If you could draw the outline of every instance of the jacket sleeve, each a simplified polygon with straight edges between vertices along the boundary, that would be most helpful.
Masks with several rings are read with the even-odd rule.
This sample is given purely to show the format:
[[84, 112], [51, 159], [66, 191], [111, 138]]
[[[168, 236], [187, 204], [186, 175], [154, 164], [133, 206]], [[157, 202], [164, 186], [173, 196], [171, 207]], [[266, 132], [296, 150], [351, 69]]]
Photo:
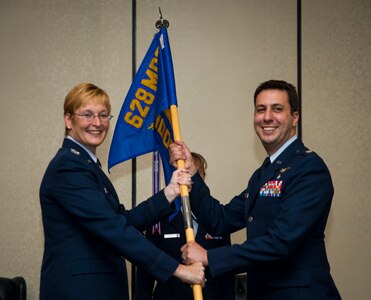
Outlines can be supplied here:
[[193, 183], [190, 195], [191, 205], [193, 213], [195, 214], [200, 224], [202, 224], [210, 235], [220, 235], [229, 234], [245, 227], [244, 208], [244, 201], [243, 192], [238, 196], [234, 197], [228, 204], [223, 205], [217, 200], [211, 196], [209, 189], [197, 172], [192, 178]]
[[[217, 248], [208, 251], [208, 256], [210, 272], [214, 276], [230, 271], [246, 271], [267, 268], [270, 263], [282, 260], [290, 256], [309, 238], [321, 241], [326, 223], [333, 194], [333, 187], [329, 171], [321, 159], [314, 154], [301, 160], [297, 167], [290, 170], [290, 177], [287, 181], [277, 213], [265, 233], [254, 238], [249, 239], [241, 244]], [[212, 209], [212, 222], [217, 225], [223, 222], [227, 224], [232, 221], [225, 221], [231, 215], [229, 205], [224, 206], [216, 205], [209, 195], [207, 190], [203, 188], [193, 192], [199, 193], [197, 209], [206, 213], [205, 209]], [[216, 216], [223, 219], [221, 221], [215, 221]], [[230, 204], [232, 204], [237, 200], [233, 199]], [[261, 198], [256, 201], [266, 201]]]
[[156, 194], [147, 199], [147, 200], [142, 202], [132, 209], [130, 210], [124, 210], [125, 217], [127, 218], [128, 222], [139, 230], [142, 231], [147, 228], [158, 222], [169, 215], [174, 212], [164, 194], [163, 189]]
[[[125, 213], [118, 213], [118, 210], [113, 209], [115, 201], [117, 206], [117, 199], [114, 198], [101, 183], [95, 170], [77, 158], [61, 159], [56, 166], [55, 171], [50, 174], [49, 187], [49, 191], [53, 196], [56, 201], [69, 215], [72, 222], [78, 222], [82, 227], [122, 256], [146, 270], [159, 280], [166, 281], [174, 272], [178, 266], [178, 262], [157, 248], [149, 241], [129, 222]], [[138, 210], [146, 217], [153, 220], [162, 217], [160, 211], [168, 211], [170, 208], [164, 195], [159, 194], [155, 197], [158, 201], [156, 209], [153, 201], [145, 204]], [[146, 221], [141, 221], [141, 225], [145, 225]], [[48, 205], [56, 205], [53, 203], [48, 203]], [[134, 219], [131, 215], [130, 219]]]

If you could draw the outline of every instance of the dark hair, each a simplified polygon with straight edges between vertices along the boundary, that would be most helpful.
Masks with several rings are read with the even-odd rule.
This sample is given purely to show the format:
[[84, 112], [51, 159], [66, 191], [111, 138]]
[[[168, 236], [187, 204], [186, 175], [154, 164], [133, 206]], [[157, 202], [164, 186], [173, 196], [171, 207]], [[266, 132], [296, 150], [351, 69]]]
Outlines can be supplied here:
[[256, 101], [258, 94], [264, 90], [274, 89], [279, 90], [283, 90], [287, 91], [289, 99], [290, 109], [291, 107], [291, 113], [299, 111], [299, 101], [297, 93], [295, 86], [289, 83], [282, 80], [270, 80], [260, 84], [255, 91], [254, 96], [254, 106], [256, 105]]

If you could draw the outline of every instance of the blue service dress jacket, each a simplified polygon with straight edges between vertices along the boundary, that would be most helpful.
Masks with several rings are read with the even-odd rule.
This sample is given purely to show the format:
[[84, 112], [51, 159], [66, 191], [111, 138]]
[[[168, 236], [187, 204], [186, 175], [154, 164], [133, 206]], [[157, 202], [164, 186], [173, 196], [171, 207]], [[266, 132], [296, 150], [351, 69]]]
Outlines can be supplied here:
[[91, 158], [87, 152], [73, 141], [65, 139], [62, 147], [57, 153], [48, 166], [42, 181], [40, 189], [40, 199], [44, 229], [45, 243], [41, 272], [40, 295], [41, 300], [99, 300], [103, 299], [118, 300], [129, 299], [125, 258], [141, 266], [160, 281], [167, 281], [178, 266], [178, 262], [158, 249], [149, 241], [145, 239], [140, 231], [169, 214], [173, 212], [162, 191], [139, 205], [135, 209], [128, 211], [120, 204], [116, 192], [109, 179], [101, 169]]
[[322, 159], [315, 153], [307, 149], [298, 138], [283, 151], [273, 163], [263, 172], [260, 168], [254, 172], [246, 189], [226, 205], [222, 205], [210, 195], [209, 190], [197, 173], [192, 179], [194, 183], [190, 195], [192, 209], [199, 220], [211, 234], [225, 234], [246, 227], [247, 240], [241, 244], [217, 248], [208, 251], [209, 270], [214, 277], [227, 272], [247, 272], [248, 299], [271, 300], [291, 299], [310, 300], [341, 299], [330, 273], [330, 269], [325, 249], [324, 232], [334, 191], [329, 171]]
[[[137, 274], [137, 295], [136, 300], [194, 300], [193, 292], [189, 285], [174, 277], [165, 282], [157, 282], [154, 291], [154, 278], [141, 268], [139, 268]], [[186, 239], [184, 227], [183, 215], [180, 211], [170, 222], [168, 217], [162, 220], [159, 227], [155, 227], [149, 228], [146, 232], [146, 237], [160, 249], [167, 253], [181, 263], [182, 261], [180, 248], [186, 243]], [[214, 278], [208, 278], [205, 286], [202, 290], [204, 300], [234, 300], [234, 277], [232, 273]], [[206, 249], [211, 249], [231, 244], [230, 235], [210, 236], [201, 225], [198, 225], [195, 241]]]

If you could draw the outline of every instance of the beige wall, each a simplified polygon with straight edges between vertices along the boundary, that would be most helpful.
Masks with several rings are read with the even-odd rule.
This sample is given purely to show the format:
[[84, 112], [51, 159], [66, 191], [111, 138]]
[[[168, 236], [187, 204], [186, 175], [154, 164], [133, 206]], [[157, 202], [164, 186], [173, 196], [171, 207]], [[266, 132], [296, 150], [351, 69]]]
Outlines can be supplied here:
[[[38, 299], [39, 273], [42, 255], [43, 237], [38, 195], [40, 181], [47, 164], [60, 145], [63, 137], [62, 103], [65, 95], [73, 85], [83, 81], [90, 81], [106, 89], [111, 96], [114, 115], [118, 115], [124, 97], [131, 83], [131, 1], [67, 0], [0, 0], [0, 106], [0, 164], [0, 276], [23, 276], [27, 279], [29, 300]], [[296, 1], [252, 0], [227, 1], [171, 0], [166, 1], [138, 0], [138, 67], [155, 32], [154, 23], [158, 18], [158, 5], [170, 23], [169, 34], [175, 69], [182, 136], [194, 150], [200, 152], [208, 159], [209, 167], [207, 180], [215, 196], [225, 203], [244, 188], [250, 175], [264, 157], [264, 152], [252, 129], [252, 95], [257, 84], [269, 78], [280, 78], [296, 83]], [[367, 200], [371, 158], [370, 124], [371, 100], [370, 48], [371, 40], [371, 4], [369, 0], [303, 1], [303, 141], [323, 157], [331, 170], [336, 191], [328, 226], [326, 240], [334, 277], [344, 299], [368, 299], [371, 295], [368, 286], [370, 275], [370, 205]], [[110, 176], [124, 204], [131, 207], [131, 167], [129, 161], [113, 168]], [[144, 199], [151, 194], [151, 155], [138, 158], [138, 199]], [[113, 129], [98, 153], [105, 166]], [[243, 241], [244, 233], [240, 232], [232, 237], [235, 242]]]
[[314, 5], [313, 1], [306, 1], [303, 5], [303, 120], [304, 140], [324, 158], [332, 173], [335, 189], [333, 205], [327, 228], [327, 244], [332, 271], [344, 299], [370, 299], [371, 257], [371, 207], [369, 193], [371, 177], [371, 136], [370, 132], [371, 116], [371, 1], [334, 1], [314, 1], [321, 5]]

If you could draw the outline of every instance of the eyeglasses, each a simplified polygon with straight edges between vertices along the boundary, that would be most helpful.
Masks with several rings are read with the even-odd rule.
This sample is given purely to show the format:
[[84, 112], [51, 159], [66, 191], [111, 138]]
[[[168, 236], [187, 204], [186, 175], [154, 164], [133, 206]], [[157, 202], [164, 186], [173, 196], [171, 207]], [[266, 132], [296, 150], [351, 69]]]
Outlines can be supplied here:
[[112, 119], [113, 117], [113, 116], [109, 114], [104, 112], [99, 114], [95, 114], [91, 112], [86, 112], [82, 114], [72, 113], [75, 115], [79, 116], [88, 121], [93, 121], [97, 117], [102, 121], [108, 121]]

